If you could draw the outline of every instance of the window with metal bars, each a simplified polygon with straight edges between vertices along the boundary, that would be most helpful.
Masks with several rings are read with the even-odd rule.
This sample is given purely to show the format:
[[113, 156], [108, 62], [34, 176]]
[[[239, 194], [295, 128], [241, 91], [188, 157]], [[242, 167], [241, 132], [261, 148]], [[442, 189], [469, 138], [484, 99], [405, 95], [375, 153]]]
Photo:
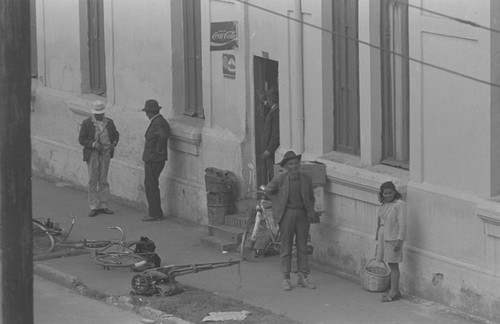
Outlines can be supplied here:
[[[359, 88], [359, 65], [358, 44], [356, 40], [358, 37], [358, 2], [355, 0], [334, 0], [333, 7], [333, 27], [334, 31], [333, 35], [334, 69], [334, 150], [355, 155], [360, 155]], [[344, 35], [348, 37], [340, 36]]]
[[382, 163], [409, 169], [409, 62], [407, 58], [409, 53], [408, 34], [408, 6], [403, 3], [408, 0], [383, 0], [381, 9], [382, 19], [381, 39], [383, 51], [381, 52], [382, 100]]
[[204, 118], [204, 114], [202, 98], [202, 69], [201, 60], [202, 56], [201, 49], [201, 35], [200, 0], [183, 0], [184, 32], [184, 51], [185, 93], [186, 93], [184, 114], [186, 115]]
[[88, 15], [89, 59], [89, 82], [90, 92], [98, 95], [105, 96], [106, 94], [106, 81], [105, 54], [104, 25], [103, 0], [88, 0]]

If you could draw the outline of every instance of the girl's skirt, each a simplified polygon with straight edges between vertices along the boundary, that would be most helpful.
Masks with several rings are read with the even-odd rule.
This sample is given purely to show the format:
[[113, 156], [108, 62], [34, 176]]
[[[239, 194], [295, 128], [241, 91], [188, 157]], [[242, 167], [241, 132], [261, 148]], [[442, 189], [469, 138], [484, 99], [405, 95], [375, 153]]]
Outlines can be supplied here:
[[378, 244], [376, 260], [381, 261], [388, 263], [399, 263], [403, 261], [403, 244], [398, 251], [393, 251], [397, 243], [397, 240], [389, 241], [384, 240], [383, 230], [383, 226], [381, 226], [378, 233]]

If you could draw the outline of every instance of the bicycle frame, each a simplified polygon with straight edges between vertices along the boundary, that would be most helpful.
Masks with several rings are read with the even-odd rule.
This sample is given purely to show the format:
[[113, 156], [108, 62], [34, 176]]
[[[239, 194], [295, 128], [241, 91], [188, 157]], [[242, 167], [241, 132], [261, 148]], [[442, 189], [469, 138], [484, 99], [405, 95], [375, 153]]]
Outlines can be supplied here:
[[272, 211], [271, 207], [266, 208], [266, 206], [264, 206], [268, 201], [264, 199], [261, 199], [256, 211], [255, 223], [252, 232], [250, 239], [253, 242], [255, 242], [259, 233], [260, 223], [261, 225], [264, 220], [265, 224], [265, 229], [270, 232], [271, 239], [273, 243], [276, 243], [276, 239], [278, 234], [278, 227], [274, 224], [274, 220], [272, 216]]

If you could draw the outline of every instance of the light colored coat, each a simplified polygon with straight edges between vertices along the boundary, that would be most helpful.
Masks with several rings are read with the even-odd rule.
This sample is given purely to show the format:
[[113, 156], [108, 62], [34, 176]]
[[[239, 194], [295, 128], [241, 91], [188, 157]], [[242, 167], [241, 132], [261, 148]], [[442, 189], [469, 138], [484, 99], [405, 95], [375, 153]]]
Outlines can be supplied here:
[[[279, 174], [272, 179], [266, 186], [266, 194], [273, 199], [273, 217], [275, 224], [279, 224], [285, 211], [289, 196], [290, 176], [289, 172], [286, 171]], [[309, 219], [315, 215], [314, 208], [314, 191], [311, 176], [299, 171], [299, 176], [302, 199]]]
[[[389, 209], [385, 220], [383, 232], [385, 242], [386, 241], [400, 240], [405, 241], [406, 237], [407, 222], [406, 205], [404, 201], [400, 199], [394, 202], [394, 206]], [[377, 223], [376, 240], [378, 240], [378, 234], [380, 226], [380, 217], [377, 217]]]

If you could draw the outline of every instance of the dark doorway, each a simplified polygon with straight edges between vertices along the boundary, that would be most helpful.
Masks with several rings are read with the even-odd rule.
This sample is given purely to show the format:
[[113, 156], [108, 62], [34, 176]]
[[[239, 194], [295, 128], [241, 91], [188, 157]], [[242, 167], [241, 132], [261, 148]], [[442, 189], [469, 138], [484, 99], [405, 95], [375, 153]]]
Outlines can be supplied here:
[[260, 57], [254, 56], [254, 78], [255, 100], [255, 135], [256, 177], [257, 187], [268, 182], [272, 176], [273, 169], [271, 161], [274, 162], [274, 153], [267, 159], [262, 159], [261, 157], [266, 148], [267, 143], [265, 143], [264, 128], [265, 119], [270, 110], [259, 97], [262, 94], [266, 94], [270, 88], [278, 89], [278, 62]]

